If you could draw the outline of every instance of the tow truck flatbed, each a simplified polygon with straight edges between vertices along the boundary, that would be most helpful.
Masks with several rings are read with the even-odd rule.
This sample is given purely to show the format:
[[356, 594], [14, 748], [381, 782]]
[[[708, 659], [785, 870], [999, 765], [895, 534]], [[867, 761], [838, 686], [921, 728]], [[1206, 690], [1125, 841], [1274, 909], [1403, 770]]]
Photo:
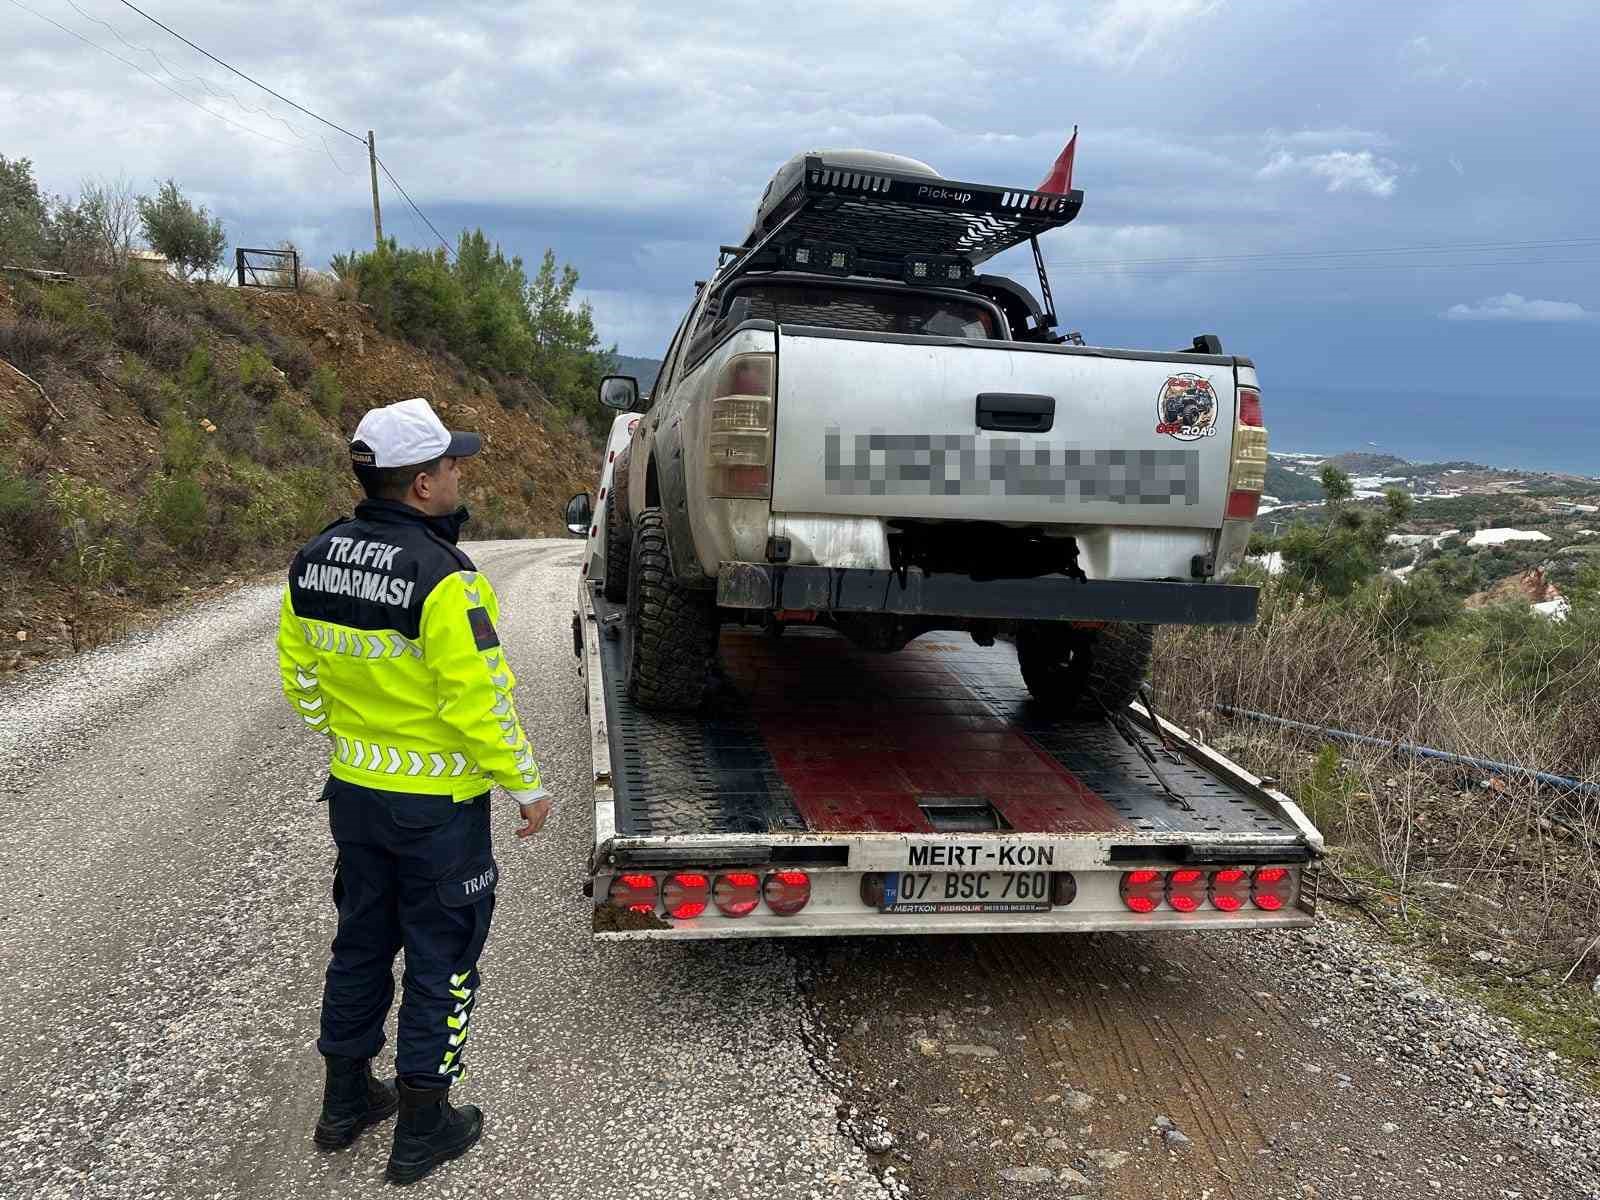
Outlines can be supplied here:
[[[959, 932], [1252, 928], [1306, 925], [1313, 917], [1322, 837], [1288, 797], [1137, 705], [1101, 720], [1054, 721], [1030, 701], [1009, 645], [976, 645], [964, 634], [926, 635], [895, 654], [870, 654], [828, 630], [792, 626], [781, 638], [753, 628], [723, 627], [719, 683], [698, 713], [661, 713], [641, 709], [626, 697], [624, 611], [581, 581], [573, 644], [585, 672], [594, 764], [594, 852], [590, 865], [596, 936], [697, 938]], [[772, 911], [765, 888], [779, 875], [804, 882], [807, 899], [792, 915]], [[728, 881], [763, 880], [762, 900], [745, 913], [713, 902]], [[1149, 912], [1130, 906], [1129, 888], [1151, 902]], [[1252, 889], [1258, 873], [1282, 882]]]

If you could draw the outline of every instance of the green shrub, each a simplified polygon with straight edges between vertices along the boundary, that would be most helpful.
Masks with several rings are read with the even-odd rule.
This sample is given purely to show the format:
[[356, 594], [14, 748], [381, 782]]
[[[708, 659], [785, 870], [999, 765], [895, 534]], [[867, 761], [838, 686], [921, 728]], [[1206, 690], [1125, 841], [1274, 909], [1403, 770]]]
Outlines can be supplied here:
[[219, 381], [216, 377], [211, 353], [204, 344], [194, 346], [187, 356], [179, 373], [179, 384], [188, 398], [195, 404], [203, 407], [215, 399], [218, 393]]
[[212, 437], [217, 447], [224, 456], [234, 460], [259, 461], [264, 457], [262, 434], [261, 406], [238, 389], [230, 388], [219, 393], [210, 406], [210, 418], [216, 430]]
[[1294, 793], [1314, 824], [1328, 836], [1337, 837], [1341, 832], [1344, 814], [1356, 785], [1342, 773], [1340, 755], [1333, 744], [1324, 744], [1318, 752], [1309, 770], [1296, 788]]
[[1413, 631], [1443, 627], [1462, 612], [1460, 600], [1434, 574], [1424, 571], [1416, 571], [1403, 582], [1384, 582], [1381, 586], [1388, 602], [1384, 615], [1392, 632], [1407, 635]]
[[208, 529], [206, 496], [200, 485], [191, 474], [156, 477], [148, 494], [149, 519], [169, 545], [182, 552], [191, 553], [198, 550], [207, 541]]
[[110, 525], [119, 516], [120, 504], [109, 490], [71, 475], [60, 473], [52, 477], [46, 487], [49, 498], [66, 520], [83, 523], [96, 531]]
[[239, 384], [247, 396], [262, 402], [273, 400], [278, 394], [282, 383], [277, 369], [263, 352], [255, 346], [248, 346], [241, 352], [238, 368]]
[[97, 591], [109, 585], [123, 585], [135, 576], [136, 568], [132, 553], [120, 537], [108, 533], [94, 534], [80, 522], [70, 528], [67, 549], [55, 565], [54, 574], [71, 588]]
[[310, 398], [313, 406], [319, 413], [330, 421], [337, 422], [342, 413], [344, 398], [341, 381], [331, 367], [323, 365], [314, 370], [309, 383]]
[[5, 557], [20, 566], [21, 560], [53, 559], [60, 553], [63, 528], [63, 516], [42, 487], [35, 481], [0, 467], [0, 539], [10, 552]]
[[176, 405], [168, 409], [162, 420], [161, 465], [163, 473], [170, 476], [188, 475], [195, 470], [204, 454], [207, 434]]
[[293, 541], [303, 541], [336, 517], [350, 510], [350, 474], [347, 467], [330, 464], [319, 467], [300, 467], [287, 472], [286, 480], [294, 516]]
[[576, 299], [577, 272], [569, 266], [558, 266], [553, 253], [547, 251], [533, 280], [528, 278], [520, 258], [508, 257], [479, 230], [462, 234], [454, 263], [441, 251], [402, 250], [391, 240], [372, 253], [334, 256], [333, 267], [343, 284], [355, 286], [360, 299], [371, 307], [381, 327], [427, 348], [451, 355], [495, 380], [495, 390], [506, 407], [525, 407], [535, 399], [546, 399], [571, 412], [584, 414], [596, 427], [609, 427], [610, 414], [597, 405], [597, 381], [610, 369], [612, 354], [601, 349], [589, 305]]
[[89, 334], [99, 340], [110, 340], [113, 332], [112, 321], [105, 312], [90, 305], [87, 295], [82, 288], [69, 284], [57, 284], [42, 289], [39, 300], [40, 312], [48, 319], [57, 323]]
[[285, 399], [278, 399], [270, 405], [260, 429], [261, 459], [268, 465], [279, 467], [305, 460], [308, 452], [324, 438], [323, 432], [307, 412]]
[[218, 525], [225, 540], [263, 549], [288, 541], [296, 531], [297, 524], [294, 500], [286, 479], [258, 464], [235, 462], [230, 465], [227, 484], [213, 489], [212, 497]]
[[119, 386], [134, 403], [140, 413], [153, 424], [162, 425], [168, 412], [182, 401], [176, 386], [168, 379], [151, 370], [137, 354], [130, 353], [124, 357], [118, 379]]

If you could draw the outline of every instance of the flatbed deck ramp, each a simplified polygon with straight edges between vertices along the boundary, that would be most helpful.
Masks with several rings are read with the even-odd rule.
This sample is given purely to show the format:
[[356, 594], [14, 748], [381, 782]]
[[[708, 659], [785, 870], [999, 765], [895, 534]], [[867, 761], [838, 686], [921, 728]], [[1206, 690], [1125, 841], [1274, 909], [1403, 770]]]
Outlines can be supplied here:
[[[655, 713], [637, 707], [624, 694], [623, 638], [601, 640], [618, 834], [630, 837], [698, 833], [940, 832], [938, 812], [955, 807], [991, 805], [1005, 829], [1062, 834], [1128, 832], [1218, 833], [1244, 822], [1291, 839], [1297, 831], [1190, 762], [1161, 763], [1162, 775], [1193, 810], [1184, 810], [1167, 795], [1139, 753], [1106, 721], [1053, 721], [1034, 711], [1011, 649], [928, 635], [895, 654], [865, 652], [831, 631], [801, 627], [779, 637], [733, 627], [722, 634], [723, 680], [702, 713]], [[597, 598], [603, 624], [620, 609]]]

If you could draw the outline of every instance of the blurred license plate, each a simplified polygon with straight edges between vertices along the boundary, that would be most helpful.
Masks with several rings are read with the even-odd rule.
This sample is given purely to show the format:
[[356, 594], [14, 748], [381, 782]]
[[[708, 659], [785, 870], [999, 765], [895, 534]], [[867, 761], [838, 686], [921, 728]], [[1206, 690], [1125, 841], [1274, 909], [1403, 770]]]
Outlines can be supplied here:
[[882, 912], [935, 913], [968, 912], [972, 913], [1043, 912], [1051, 909], [1051, 884], [1049, 872], [1004, 873], [997, 872], [900, 872], [887, 875]]

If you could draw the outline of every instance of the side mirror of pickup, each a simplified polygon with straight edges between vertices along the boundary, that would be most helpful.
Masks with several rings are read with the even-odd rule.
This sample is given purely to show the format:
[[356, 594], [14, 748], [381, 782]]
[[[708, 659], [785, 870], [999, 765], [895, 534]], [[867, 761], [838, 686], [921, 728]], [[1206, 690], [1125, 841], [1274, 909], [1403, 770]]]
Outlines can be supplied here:
[[566, 527], [572, 536], [586, 537], [589, 533], [593, 517], [592, 502], [588, 493], [580, 493], [571, 497], [566, 505], [565, 516]]
[[603, 406], [624, 412], [635, 411], [639, 402], [639, 389], [637, 379], [631, 376], [609, 375], [602, 379], [599, 388], [599, 401]]

